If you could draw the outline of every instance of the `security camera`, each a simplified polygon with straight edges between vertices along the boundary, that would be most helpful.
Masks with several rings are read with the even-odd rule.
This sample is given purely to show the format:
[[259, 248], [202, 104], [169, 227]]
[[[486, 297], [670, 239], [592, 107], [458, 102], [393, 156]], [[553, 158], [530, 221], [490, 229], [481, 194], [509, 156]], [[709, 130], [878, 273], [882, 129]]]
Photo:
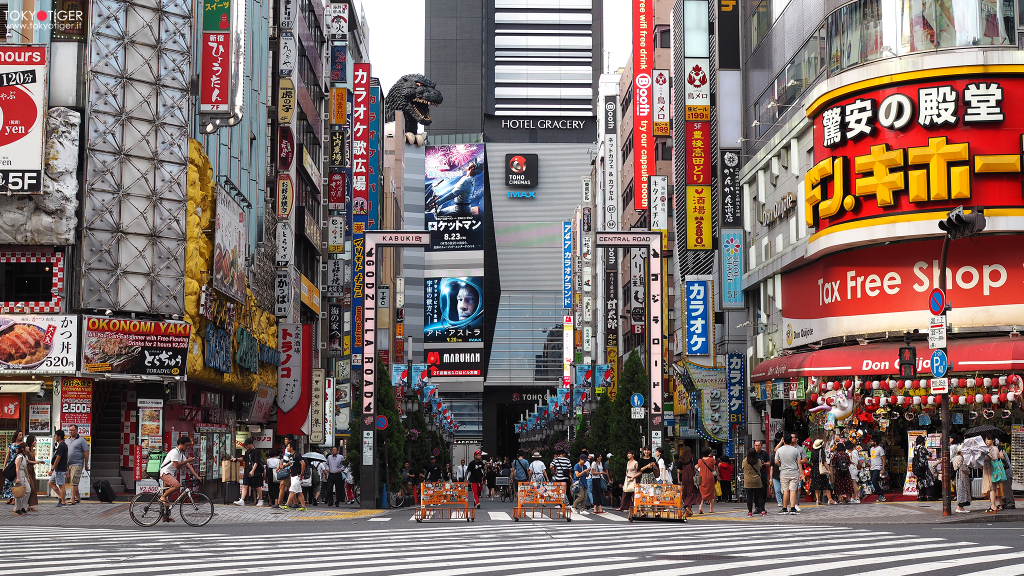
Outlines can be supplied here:
[[35, 393], [35, 397], [38, 399], [43, 399], [45, 396], [45, 392], [41, 389]]
[[105, 315], [109, 317], [113, 316], [113, 311], [109, 309], [107, 309], [104, 313]]

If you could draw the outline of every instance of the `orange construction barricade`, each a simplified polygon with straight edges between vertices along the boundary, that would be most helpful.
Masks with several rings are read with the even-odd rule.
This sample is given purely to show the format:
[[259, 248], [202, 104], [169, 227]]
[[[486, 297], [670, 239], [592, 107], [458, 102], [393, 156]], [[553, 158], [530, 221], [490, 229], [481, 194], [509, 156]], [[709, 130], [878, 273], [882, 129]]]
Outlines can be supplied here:
[[635, 489], [633, 503], [629, 513], [630, 523], [638, 518], [647, 519], [673, 519], [686, 521], [682, 505], [681, 487], [673, 484], [637, 484]]
[[513, 519], [518, 522], [520, 518], [527, 517], [536, 518], [538, 514], [542, 517], [557, 519], [563, 518], [571, 523], [571, 510], [566, 501], [565, 482], [520, 482], [517, 494], [518, 498], [517, 505], [513, 511]]
[[420, 506], [416, 510], [414, 516], [417, 522], [434, 519], [455, 519], [464, 518], [468, 521], [475, 521], [475, 508], [469, 504], [469, 487], [468, 483], [446, 482], [428, 483], [424, 482], [420, 486]]

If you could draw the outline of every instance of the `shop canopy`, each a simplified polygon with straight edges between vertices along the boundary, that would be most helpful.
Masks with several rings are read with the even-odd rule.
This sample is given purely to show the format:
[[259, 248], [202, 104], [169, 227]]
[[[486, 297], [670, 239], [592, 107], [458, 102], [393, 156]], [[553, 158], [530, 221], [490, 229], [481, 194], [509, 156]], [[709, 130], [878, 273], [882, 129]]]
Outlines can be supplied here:
[[[898, 350], [903, 344], [898, 341], [874, 344], [848, 346], [783, 356], [762, 362], [751, 370], [751, 381], [760, 381], [801, 377], [861, 376], [881, 377], [890, 376], [899, 377]], [[947, 352], [950, 366], [948, 372], [965, 375], [978, 374], [1007, 374], [1011, 372], [1024, 370], [1024, 338], [992, 337], [948, 341]], [[930, 357], [932, 353], [926, 342], [914, 343], [917, 350], [917, 373], [922, 377], [930, 377]]]

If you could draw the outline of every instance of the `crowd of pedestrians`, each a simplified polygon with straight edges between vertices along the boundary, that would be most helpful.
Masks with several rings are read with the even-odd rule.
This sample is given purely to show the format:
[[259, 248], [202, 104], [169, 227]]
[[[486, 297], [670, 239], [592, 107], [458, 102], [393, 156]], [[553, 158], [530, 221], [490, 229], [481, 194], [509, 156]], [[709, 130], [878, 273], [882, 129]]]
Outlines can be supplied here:
[[[4, 481], [2, 497], [6, 500], [6, 504], [14, 507], [13, 515], [19, 516], [38, 511], [39, 504], [37, 486], [36, 465], [43, 463], [37, 456], [38, 439], [33, 435], [26, 435], [18, 429], [13, 435], [7, 449], [4, 461]], [[80, 503], [79, 485], [83, 469], [88, 470], [89, 445], [78, 433], [77, 426], [71, 425], [67, 440], [63, 429], [54, 432], [52, 452], [49, 464], [51, 472], [46, 485], [59, 497], [55, 507], [61, 508]]]

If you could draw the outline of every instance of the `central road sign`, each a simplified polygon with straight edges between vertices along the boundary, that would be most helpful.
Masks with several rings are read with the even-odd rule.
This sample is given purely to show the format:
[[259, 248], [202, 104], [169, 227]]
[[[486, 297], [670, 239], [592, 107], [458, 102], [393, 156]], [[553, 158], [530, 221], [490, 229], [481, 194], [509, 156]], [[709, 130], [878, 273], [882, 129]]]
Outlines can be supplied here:
[[946, 301], [944, 292], [939, 288], [935, 288], [930, 294], [928, 303], [929, 309], [934, 316], [938, 316], [944, 312]]

